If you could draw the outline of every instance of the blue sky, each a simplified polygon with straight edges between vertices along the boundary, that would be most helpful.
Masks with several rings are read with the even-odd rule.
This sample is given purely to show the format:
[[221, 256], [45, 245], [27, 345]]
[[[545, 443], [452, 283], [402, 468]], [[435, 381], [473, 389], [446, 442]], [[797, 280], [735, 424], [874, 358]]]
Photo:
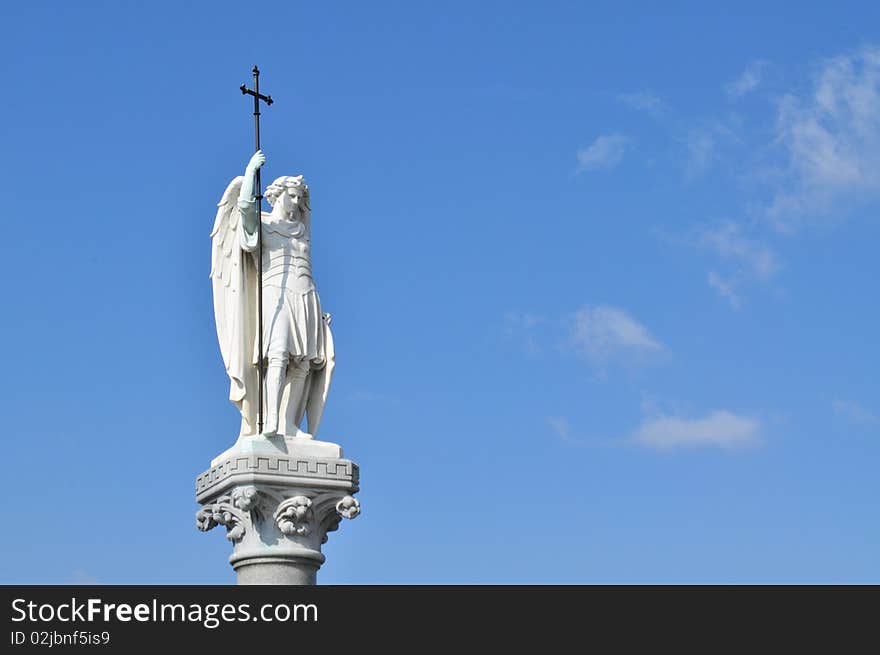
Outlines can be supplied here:
[[232, 583], [228, 543], [220, 532], [196, 532], [193, 480], [234, 439], [238, 424], [215, 338], [209, 280], [209, 235], [219, 194], [252, 154], [252, 120], [238, 88], [258, 62], [263, 88], [276, 99], [262, 122], [267, 177], [304, 172], [312, 191], [314, 270], [325, 309], [333, 313], [338, 367], [321, 434], [361, 464], [363, 515], [330, 537], [321, 583], [879, 583], [880, 413], [877, 282], [880, 275], [880, 13], [875, 2], [755, 3], [730, 3], [576, 3], [259, 3], [6, 3], [3, 8], [0, 186], [8, 210], [1, 272], [7, 308], [0, 329], [4, 352], [6, 528], [0, 583]]

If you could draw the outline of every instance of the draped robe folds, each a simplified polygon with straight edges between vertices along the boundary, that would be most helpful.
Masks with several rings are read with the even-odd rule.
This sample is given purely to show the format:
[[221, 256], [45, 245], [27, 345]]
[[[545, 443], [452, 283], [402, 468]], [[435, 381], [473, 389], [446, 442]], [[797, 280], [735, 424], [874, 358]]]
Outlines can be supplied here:
[[[241, 435], [252, 435], [257, 433], [259, 371], [258, 366], [260, 356], [257, 335], [257, 234], [248, 234], [244, 228], [237, 200], [243, 178], [237, 177], [228, 186], [221, 199], [212, 233], [212, 260], [211, 277], [213, 282], [215, 319], [221, 353], [230, 381], [229, 398], [241, 411]], [[301, 334], [306, 334], [309, 328], [320, 331], [310, 354], [310, 368], [304, 392], [305, 402], [290, 398], [292, 363], [289, 367], [279, 410], [279, 434], [297, 435], [304, 408], [308, 421], [308, 434], [315, 436], [323, 412], [335, 362], [334, 346], [328, 320], [320, 315], [316, 326], [314, 313], [308, 316], [312, 326], [302, 326]], [[264, 280], [264, 359], [270, 347], [271, 305], [267, 308], [267, 288]], [[273, 290], [274, 294], [285, 294], [285, 289]], [[313, 291], [318, 314], [317, 294]], [[296, 415], [296, 408], [300, 406], [300, 416]], [[262, 214], [264, 223], [269, 216]]]

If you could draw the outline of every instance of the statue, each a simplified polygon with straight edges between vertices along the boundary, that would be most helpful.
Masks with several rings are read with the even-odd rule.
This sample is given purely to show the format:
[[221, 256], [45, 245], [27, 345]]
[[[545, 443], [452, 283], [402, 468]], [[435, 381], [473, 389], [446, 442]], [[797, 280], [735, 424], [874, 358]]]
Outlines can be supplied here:
[[[264, 192], [272, 209], [271, 213], [262, 212], [255, 198], [255, 183], [266, 158], [258, 149], [248, 163], [244, 175], [232, 180], [221, 197], [212, 233], [212, 254], [211, 277], [213, 285], [215, 320], [221, 353], [230, 381], [229, 398], [241, 411], [241, 435], [257, 435], [261, 362], [265, 367], [263, 435], [314, 437], [319, 427], [334, 367], [334, 349], [330, 326], [330, 315], [323, 313], [311, 269], [310, 247], [311, 217], [309, 190], [302, 177], [278, 177]], [[262, 232], [262, 353], [258, 345], [258, 244]], [[299, 428], [307, 416], [307, 433]]]

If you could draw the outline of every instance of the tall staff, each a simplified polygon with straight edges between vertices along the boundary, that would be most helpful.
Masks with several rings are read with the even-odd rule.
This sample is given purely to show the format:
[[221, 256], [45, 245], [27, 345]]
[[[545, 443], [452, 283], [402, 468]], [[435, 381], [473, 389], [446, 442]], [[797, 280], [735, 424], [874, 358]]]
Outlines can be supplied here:
[[[264, 389], [263, 336], [262, 285], [262, 269], [263, 265], [262, 250], [263, 243], [262, 236], [262, 188], [259, 168], [257, 168], [255, 181], [256, 189], [256, 200], [258, 227], [258, 341], [259, 392], [258, 397], [258, 433], [262, 433], [263, 427], [264, 404], [263, 399]], [[260, 100], [266, 101], [267, 106], [273, 103], [271, 96], [259, 94], [259, 68], [255, 65], [253, 69], [253, 91], [243, 84], [239, 87], [243, 95], [252, 95], [254, 99], [255, 137], [255, 145], [256, 151], [260, 151]]]

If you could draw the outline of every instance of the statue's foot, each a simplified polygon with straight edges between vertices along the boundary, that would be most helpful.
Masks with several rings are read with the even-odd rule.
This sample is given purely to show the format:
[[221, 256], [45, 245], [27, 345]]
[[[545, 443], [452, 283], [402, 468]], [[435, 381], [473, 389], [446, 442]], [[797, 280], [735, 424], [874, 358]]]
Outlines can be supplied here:
[[269, 438], [274, 437], [278, 435], [278, 423], [277, 419], [273, 420], [269, 418], [264, 425], [264, 428], [262, 434], [264, 437]]

